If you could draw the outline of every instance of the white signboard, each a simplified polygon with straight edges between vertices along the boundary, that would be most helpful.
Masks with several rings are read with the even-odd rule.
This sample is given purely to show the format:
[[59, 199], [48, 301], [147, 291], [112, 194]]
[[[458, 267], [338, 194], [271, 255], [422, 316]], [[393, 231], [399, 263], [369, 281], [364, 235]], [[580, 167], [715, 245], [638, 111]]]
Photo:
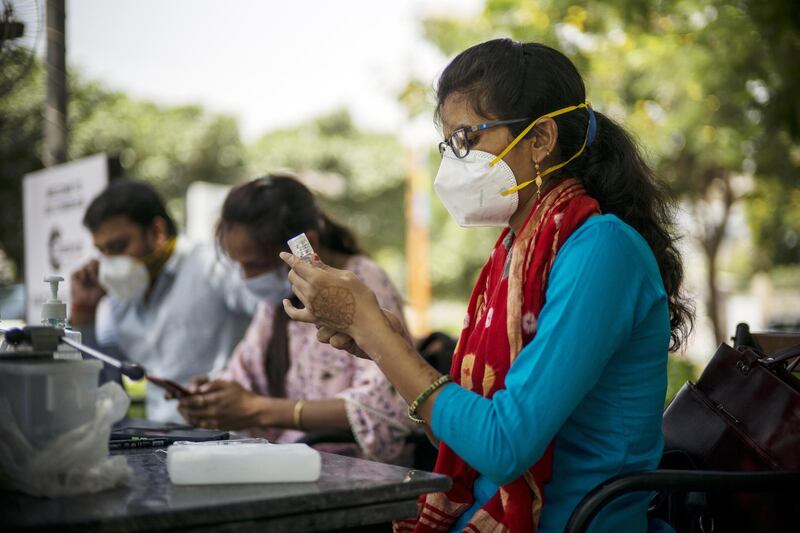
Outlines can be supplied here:
[[69, 277], [72, 271], [93, 256], [94, 250], [90, 232], [83, 226], [82, 221], [85, 211], [91, 200], [105, 188], [108, 182], [108, 164], [106, 154], [100, 154], [28, 174], [23, 180], [25, 279], [27, 297], [26, 316], [28, 324], [38, 324], [41, 319], [41, 305], [49, 296], [49, 285], [43, 282], [44, 276], [59, 275], [66, 279], [59, 290], [60, 299], [68, 303], [69, 295]]

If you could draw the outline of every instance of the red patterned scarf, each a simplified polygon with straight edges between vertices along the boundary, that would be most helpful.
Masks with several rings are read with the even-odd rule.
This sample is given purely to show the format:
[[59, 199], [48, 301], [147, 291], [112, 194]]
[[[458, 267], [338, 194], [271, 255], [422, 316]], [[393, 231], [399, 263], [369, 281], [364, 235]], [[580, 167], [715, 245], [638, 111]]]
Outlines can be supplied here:
[[[569, 178], [559, 183], [539, 200], [509, 247], [509, 227], [502, 232], [474, 287], [464, 325], [454, 356], [451, 371], [454, 382], [489, 399], [504, 387], [505, 377], [511, 365], [521, 350], [536, 334], [538, 316], [543, 305], [549, 272], [560, 247], [577, 228], [592, 215], [599, 214], [599, 204], [586, 194], [579, 181]], [[527, 532], [537, 530], [543, 502], [542, 487], [551, 478], [553, 446], [551, 441], [543, 456], [520, 477], [502, 486], [492, 498], [473, 515], [463, 530], [478, 532], [496, 531]], [[473, 483], [479, 474], [442, 441], [434, 471], [448, 475], [453, 479], [453, 488], [445, 493], [433, 493], [419, 498], [420, 514], [416, 519], [394, 522], [395, 533], [413, 532], [418, 533], [448, 531], [458, 517], [473, 504]]]

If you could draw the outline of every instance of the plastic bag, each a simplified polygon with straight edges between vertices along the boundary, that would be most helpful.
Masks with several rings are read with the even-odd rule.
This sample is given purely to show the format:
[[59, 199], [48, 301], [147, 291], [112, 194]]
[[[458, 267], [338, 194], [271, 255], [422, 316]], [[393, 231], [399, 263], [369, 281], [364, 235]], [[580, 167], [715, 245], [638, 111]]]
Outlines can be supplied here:
[[112, 424], [124, 417], [130, 404], [128, 396], [117, 383], [109, 382], [98, 388], [94, 419], [55, 438], [42, 449], [35, 449], [20, 432], [9, 405], [5, 400], [0, 401], [0, 427], [5, 428], [0, 433], [0, 487], [23, 492], [34, 496], [57, 497], [96, 492], [127, 483], [133, 473], [124, 456], [108, 456], [108, 443]]

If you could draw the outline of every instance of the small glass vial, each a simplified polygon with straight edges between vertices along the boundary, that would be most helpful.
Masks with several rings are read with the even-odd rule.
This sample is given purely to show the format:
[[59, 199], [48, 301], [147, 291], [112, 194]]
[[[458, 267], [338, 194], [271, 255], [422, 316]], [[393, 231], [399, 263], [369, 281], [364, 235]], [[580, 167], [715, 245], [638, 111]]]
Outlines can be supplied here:
[[287, 242], [292, 254], [306, 262], [311, 262], [315, 252], [314, 251], [305, 233], [302, 233], [294, 237]]

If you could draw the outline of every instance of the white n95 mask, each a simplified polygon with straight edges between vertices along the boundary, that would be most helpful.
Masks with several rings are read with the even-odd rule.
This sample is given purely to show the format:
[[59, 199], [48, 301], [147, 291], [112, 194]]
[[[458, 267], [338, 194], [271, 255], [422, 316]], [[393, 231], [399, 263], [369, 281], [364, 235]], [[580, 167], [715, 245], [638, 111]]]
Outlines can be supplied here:
[[492, 226], [505, 227], [518, 208], [518, 192], [505, 195], [500, 194], [518, 185], [512, 170], [502, 159], [491, 167], [489, 163], [497, 158], [495, 154], [473, 149], [462, 159], [457, 158], [450, 147], [446, 146], [442, 156], [442, 160], [434, 184], [434, 189], [452, 217], [463, 227]]
[[243, 279], [243, 282], [248, 291], [260, 300], [272, 305], [276, 305], [281, 302], [284, 298], [289, 298], [292, 294], [291, 285], [288, 279], [288, 273], [287, 269], [280, 268], [251, 278]]
[[103, 255], [99, 260], [99, 268], [98, 281], [101, 287], [110, 295], [122, 301], [130, 301], [142, 298], [150, 283], [150, 277], [146, 266], [141, 262], [127, 255], [107, 256]]

